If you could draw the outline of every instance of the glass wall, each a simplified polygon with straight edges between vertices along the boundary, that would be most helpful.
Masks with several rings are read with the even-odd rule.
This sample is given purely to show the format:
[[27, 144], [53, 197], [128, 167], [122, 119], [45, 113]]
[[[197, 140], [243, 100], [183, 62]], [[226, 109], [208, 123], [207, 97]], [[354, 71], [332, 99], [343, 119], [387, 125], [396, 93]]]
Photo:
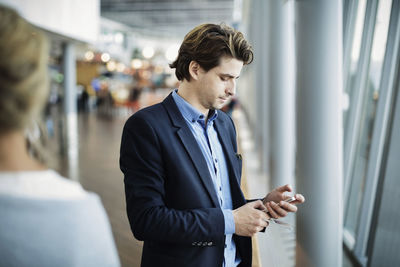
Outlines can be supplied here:
[[[363, 99], [354, 99], [350, 102], [358, 101], [361, 106], [361, 114], [359, 120], [355, 123], [359, 123], [358, 130], [357, 145], [352, 171], [350, 191], [347, 202], [348, 204], [345, 219], [345, 226], [354, 236], [357, 231], [357, 227], [360, 209], [364, 191], [365, 180], [371, 144], [373, 126], [375, 121], [376, 107], [379, 96], [379, 84], [381, 76], [385, 49], [386, 45], [390, 14], [391, 0], [381, 0], [379, 3], [376, 18], [372, 48], [370, 59], [368, 76], [364, 77], [368, 80], [362, 84], [366, 85], [359, 89], [364, 91]], [[357, 63], [360, 47], [359, 41], [357, 38], [351, 51], [354, 51]], [[354, 73], [351, 68], [349, 77], [350, 81], [349, 91], [354, 90]], [[361, 0], [359, 3], [366, 2]], [[366, 5], [364, 3], [358, 6]]]
[[354, 28], [350, 32], [354, 33], [348, 36], [351, 48], [349, 52], [351, 54], [347, 60], [349, 61], [348, 65], [348, 69], [346, 81], [348, 81], [348, 85], [344, 87], [345, 91], [345, 96], [347, 101], [345, 101], [344, 114], [344, 119], [345, 131], [347, 128], [347, 122], [349, 105], [353, 103], [353, 99], [350, 99], [351, 92], [355, 85], [355, 78], [358, 64], [360, 55], [361, 42], [362, 36], [362, 31], [364, 22], [366, 6], [366, 0], [359, 0], [354, 11], [355, 15], [354, 19], [355, 23], [349, 26]]
[[381, 168], [384, 168], [383, 156], [384, 146], [384, 138], [388, 136], [389, 120], [393, 103], [390, 99], [393, 91], [395, 90], [393, 85], [398, 78], [393, 73], [393, 67], [398, 57], [396, 41], [394, 34], [399, 27], [398, 20], [398, 0], [347, 0], [344, 6], [345, 21], [354, 21], [344, 26], [353, 28], [343, 30], [351, 33], [344, 36], [344, 48], [349, 50], [344, 53], [345, 72], [344, 77], [345, 102], [344, 111], [344, 142], [345, 176], [344, 239], [346, 251], [343, 266], [368, 266], [367, 242], [372, 239], [369, 235], [374, 214], [374, 203], [377, 198], [376, 187], [380, 178]]

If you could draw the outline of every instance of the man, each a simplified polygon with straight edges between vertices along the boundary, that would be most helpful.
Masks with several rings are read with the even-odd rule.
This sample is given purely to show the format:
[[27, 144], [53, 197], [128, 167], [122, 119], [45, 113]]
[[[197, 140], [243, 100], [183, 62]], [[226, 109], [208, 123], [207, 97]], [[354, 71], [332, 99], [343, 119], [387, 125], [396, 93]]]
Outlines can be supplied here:
[[[251, 236], [267, 227], [270, 217], [279, 218], [297, 210], [296, 206], [282, 202], [287, 196], [285, 191], [292, 191], [289, 185], [277, 188], [261, 200], [247, 202], [240, 189], [241, 169], [241, 156], [237, 154], [236, 132], [232, 120], [225, 114], [219, 110], [229, 98], [235, 94], [235, 86], [243, 65], [251, 63], [253, 54], [250, 46], [241, 33], [225, 25], [203, 24], [195, 28], [187, 34], [180, 48], [178, 57], [170, 66], [176, 69], [176, 75], [180, 82], [178, 89], [172, 92], [163, 102], [139, 111], [129, 118], [124, 128], [121, 146], [120, 165], [124, 176], [128, 217], [134, 236], [143, 241], [142, 266], [188, 266], [192, 267], [251, 266]], [[302, 195], [296, 195], [297, 203], [305, 201]]]

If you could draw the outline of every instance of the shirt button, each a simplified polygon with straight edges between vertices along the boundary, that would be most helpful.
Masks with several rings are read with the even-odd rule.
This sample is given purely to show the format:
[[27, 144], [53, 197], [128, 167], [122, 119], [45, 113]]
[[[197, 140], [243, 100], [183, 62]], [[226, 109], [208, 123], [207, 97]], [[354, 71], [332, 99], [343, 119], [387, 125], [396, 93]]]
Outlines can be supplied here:
[[219, 190], [222, 191], [222, 189], [223, 188], [219, 187]]
[[227, 248], [227, 244], [224, 244], [224, 247]]
[[192, 123], [195, 123], [197, 121], [194, 119], [192, 119]]
[[215, 159], [216, 164], [218, 161], [218, 159]]

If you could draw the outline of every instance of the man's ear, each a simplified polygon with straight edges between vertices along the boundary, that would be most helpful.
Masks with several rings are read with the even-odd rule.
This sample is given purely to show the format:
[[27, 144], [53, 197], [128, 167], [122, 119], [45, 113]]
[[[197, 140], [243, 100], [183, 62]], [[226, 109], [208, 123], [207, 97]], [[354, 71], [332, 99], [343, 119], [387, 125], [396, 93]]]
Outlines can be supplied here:
[[200, 69], [201, 68], [199, 64], [195, 61], [191, 61], [189, 64], [189, 72], [191, 76], [194, 80], [198, 80]]

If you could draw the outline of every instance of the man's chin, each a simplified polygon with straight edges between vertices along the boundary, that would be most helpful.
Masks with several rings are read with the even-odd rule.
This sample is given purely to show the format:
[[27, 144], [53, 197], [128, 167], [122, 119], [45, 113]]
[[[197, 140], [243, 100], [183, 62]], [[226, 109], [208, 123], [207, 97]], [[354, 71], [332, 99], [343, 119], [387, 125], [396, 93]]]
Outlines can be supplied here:
[[212, 109], [218, 110], [222, 109], [225, 105], [226, 104], [217, 104], [213, 106]]

